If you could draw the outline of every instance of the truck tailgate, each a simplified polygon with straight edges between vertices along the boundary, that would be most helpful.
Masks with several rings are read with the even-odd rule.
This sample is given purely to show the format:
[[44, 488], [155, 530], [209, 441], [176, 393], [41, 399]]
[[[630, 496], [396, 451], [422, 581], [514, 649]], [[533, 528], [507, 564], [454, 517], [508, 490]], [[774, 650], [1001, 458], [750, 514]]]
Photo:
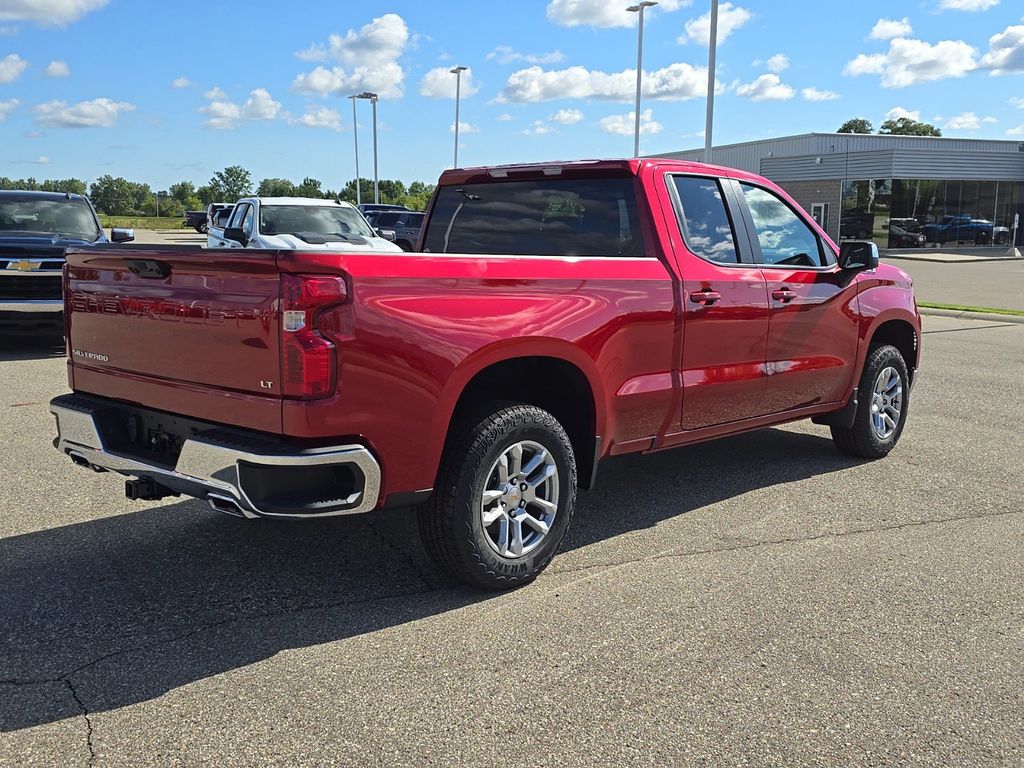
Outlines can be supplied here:
[[72, 384], [76, 390], [137, 403], [152, 408], [274, 433], [281, 431], [280, 348], [278, 310], [280, 280], [274, 251], [212, 250], [155, 246], [72, 249], [67, 254], [66, 301]]

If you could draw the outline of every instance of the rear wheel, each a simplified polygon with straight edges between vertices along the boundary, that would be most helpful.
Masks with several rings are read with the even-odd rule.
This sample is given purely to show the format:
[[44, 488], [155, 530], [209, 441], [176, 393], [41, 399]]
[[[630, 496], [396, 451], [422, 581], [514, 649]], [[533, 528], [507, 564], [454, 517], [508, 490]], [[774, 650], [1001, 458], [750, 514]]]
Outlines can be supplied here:
[[549, 564], [566, 532], [573, 513], [577, 485], [575, 460], [571, 444], [561, 424], [548, 412], [530, 405], [497, 406], [491, 414], [465, 421], [445, 455], [434, 496], [419, 510], [420, 535], [429, 554], [442, 569], [469, 585], [496, 590], [513, 588], [530, 582]]
[[860, 382], [858, 407], [851, 428], [832, 426], [831, 431], [834, 442], [841, 451], [853, 456], [865, 458], [880, 458], [888, 454], [899, 440], [907, 418], [909, 403], [909, 377], [906, 363], [898, 350], [893, 345], [877, 345], [869, 350]]

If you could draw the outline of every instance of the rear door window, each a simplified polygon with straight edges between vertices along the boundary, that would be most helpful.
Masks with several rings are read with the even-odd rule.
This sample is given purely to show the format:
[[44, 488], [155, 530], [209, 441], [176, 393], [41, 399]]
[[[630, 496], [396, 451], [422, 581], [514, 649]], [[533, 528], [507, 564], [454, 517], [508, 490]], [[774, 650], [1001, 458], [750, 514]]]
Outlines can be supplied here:
[[725, 264], [738, 264], [739, 258], [733, 228], [725, 205], [723, 191], [720, 183], [716, 178], [693, 176], [673, 176], [673, 182], [678, 195], [678, 215], [684, 239], [690, 251], [708, 261]]
[[637, 257], [646, 255], [633, 177], [582, 179], [546, 179], [476, 183], [444, 187], [439, 191], [427, 227], [424, 250], [429, 252], [510, 255]]

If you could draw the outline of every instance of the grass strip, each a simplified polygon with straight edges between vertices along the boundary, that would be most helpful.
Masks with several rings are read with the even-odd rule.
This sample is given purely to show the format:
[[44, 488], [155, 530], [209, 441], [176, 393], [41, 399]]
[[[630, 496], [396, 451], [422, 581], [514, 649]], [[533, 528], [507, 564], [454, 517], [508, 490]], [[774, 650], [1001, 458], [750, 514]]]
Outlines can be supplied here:
[[951, 304], [931, 302], [922, 302], [918, 301], [918, 306], [924, 308], [941, 309], [954, 311], [1009, 315], [1016, 316], [1024, 316], [1024, 310], [1019, 310], [1000, 308], [983, 307], [967, 305]]

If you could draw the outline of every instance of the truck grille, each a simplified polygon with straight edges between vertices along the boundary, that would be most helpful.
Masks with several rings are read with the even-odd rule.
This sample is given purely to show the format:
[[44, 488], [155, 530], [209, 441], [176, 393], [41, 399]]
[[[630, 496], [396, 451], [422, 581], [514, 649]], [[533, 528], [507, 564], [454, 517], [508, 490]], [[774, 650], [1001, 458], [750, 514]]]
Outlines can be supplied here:
[[12, 277], [5, 279], [0, 273], [0, 299], [62, 299], [62, 288], [61, 273], [50, 275]]

